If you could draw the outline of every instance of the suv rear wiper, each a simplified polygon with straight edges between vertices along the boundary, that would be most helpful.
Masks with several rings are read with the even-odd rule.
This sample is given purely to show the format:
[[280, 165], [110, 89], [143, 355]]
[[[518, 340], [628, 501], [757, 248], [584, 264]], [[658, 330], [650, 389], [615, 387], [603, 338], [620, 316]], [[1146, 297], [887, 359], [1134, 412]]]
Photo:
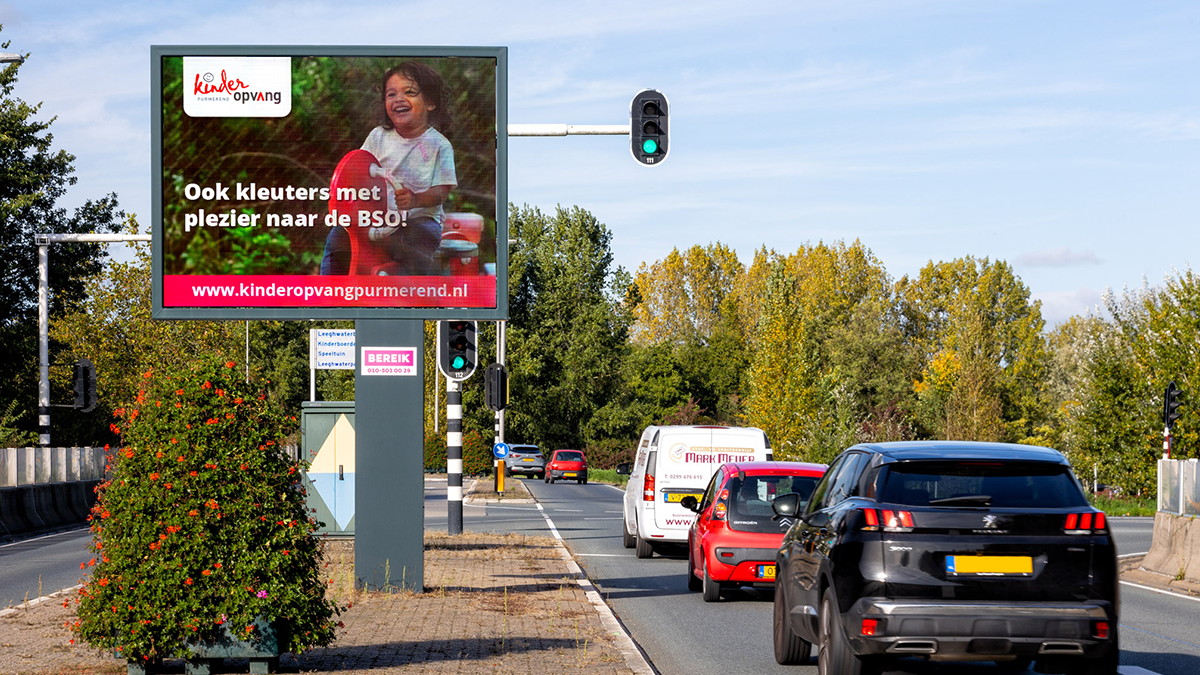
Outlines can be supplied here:
[[992, 496], [988, 495], [962, 495], [953, 497], [931, 500], [928, 502], [930, 506], [972, 505], [987, 506], [991, 504], [992, 500]]

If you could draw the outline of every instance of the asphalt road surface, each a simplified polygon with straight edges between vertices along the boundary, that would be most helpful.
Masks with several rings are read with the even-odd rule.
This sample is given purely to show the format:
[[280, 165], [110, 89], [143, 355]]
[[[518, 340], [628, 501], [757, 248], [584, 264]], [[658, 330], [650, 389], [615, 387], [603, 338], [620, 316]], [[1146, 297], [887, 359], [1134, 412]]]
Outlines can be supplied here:
[[[464, 507], [464, 530], [472, 531], [519, 532], [549, 536], [551, 523], [659, 672], [666, 674], [721, 675], [739, 672], [813, 674], [816, 666], [782, 667], [774, 662], [771, 641], [771, 593], [752, 590], [734, 591], [718, 603], [705, 604], [697, 593], [686, 591], [686, 554], [682, 549], [641, 561], [621, 545], [621, 490], [602, 484], [546, 483], [533, 479], [524, 481], [540, 502], [536, 504], [494, 504]], [[1200, 673], [1200, 602], [1124, 585], [1121, 624], [1122, 674], [1129, 675]], [[0, 606], [13, 605], [37, 597], [39, 575], [43, 594], [77, 584], [81, 574], [79, 564], [90, 556], [85, 547], [91, 533], [84, 529], [0, 545]], [[1120, 554], [1142, 553], [1149, 548], [1153, 520], [1148, 518], [1110, 519]], [[446, 531], [445, 480], [426, 480], [424, 525], [431, 530]], [[951, 674], [997, 672], [990, 664], [928, 664], [913, 660], [892, 673]]]

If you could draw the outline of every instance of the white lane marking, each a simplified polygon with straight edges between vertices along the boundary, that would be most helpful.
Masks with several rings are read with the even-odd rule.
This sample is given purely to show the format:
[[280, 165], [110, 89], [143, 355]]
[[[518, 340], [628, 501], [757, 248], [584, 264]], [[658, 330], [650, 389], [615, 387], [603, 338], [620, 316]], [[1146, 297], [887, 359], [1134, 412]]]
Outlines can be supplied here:
[[87, 531], [87, 528], [78, 528], [74, 529], [27, 539], [7, 544], [0, 545], [0, 548], [8, 547], [26, 543], [60, 536], [68, 534], [75, 534], [81, 532]]
[[1117, 557], [1120, 559], [1139, 556], [1148, 554], [1148, 552], [1141, 552], [1137, 553], [1132, 553], [1120, 555]]
[[604, 484], [605, 486], [621, 492], [623, 493], [625, 492], [625, 488], [623, 487], [606, 484]]
[[7, 609], [0, 610], [0, 617], [8, 616], [17, 612], [23, 609], [27, 606], [32, 607], [55, 598], [82, 588], [82, 585], [75, 585], [35, 599]]
[[623, 511], [607, 511], [607, 510], [603, 512], [606, 513], [612, 513], [623, 514]]
[[611, 609], [603, 599], [596, 588], [575, 561], [565, 546], [562, 539], [549, 516], [539, 502], [538, 507], [558, 544], [560, 556], [566, 562], [569, 572], [574, 575], [576, 581], [584, 591], [587, 598], [600, 615], [602, 624], [614, 638], [625, 659], [626, 665], [637, 675], [653, 675], [654, 671], [626, 628], [617, 620]]
[[1117, 670], [1119, 675], [1160, 675], [1157, 673], [1141, 667], [1125, 665], [1127, 666], [1119, 666]]
[[576, 553], [575, 556], [586, 557], [628, 557], [624, 554], [607, 554], [585, 553]]
[[1119, 581], [1120, 584], [1129, 586], [1152, 592], [1200, 602], [1200, 597], [1191, 596], [1166, 590], [1160, 589], [1126, 581]]

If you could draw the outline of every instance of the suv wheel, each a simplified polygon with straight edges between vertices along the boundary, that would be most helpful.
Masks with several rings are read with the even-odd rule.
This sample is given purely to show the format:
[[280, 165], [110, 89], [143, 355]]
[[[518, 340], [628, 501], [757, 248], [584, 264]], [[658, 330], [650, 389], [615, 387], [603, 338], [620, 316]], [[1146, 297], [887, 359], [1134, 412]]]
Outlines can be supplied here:
[[694, 592], [702, 590], [702, 582], [696, 575], [692, 557], [692, 548], [690, 540], [688, 546], [687, 587], [689, 591]]
[[840, 615], [832, 589], [826, 589], [821, 606], [818, 640], [818, 672], [822, 675], [878, 675], [882, 673], [882, 669], [876, 661], [858, 658], [848, 647], [841, 624]]
[[703, 564], [701, 582], [704, 602], [716, 602], [720, 600], [721, 587], [720, 582], [713, 580], [707, 570], [707, 563], [706, 556]]
[[773, 627], [774, 652], [777, 663], [784, 665], [795, 665], [802, 664], [808, 661], [812, 645], [805, 640], [795, 635], [791, 629], [789, 609], [782, 583], [777, 578], [774, 602]]
[[637, 558], [650, 558], [653, 554], [653, 550], [650, 542], [640, 537], [640, 534], [635, 536], [636, 541], [635, 550], [635, 554]]
[[624, 517], [622, 517], [623, 533], [622, 543], [624, 548], [629, 549], [634, 548], [636, 544], [636, 540], [633, 534], [630, 533], [628, 527], [627, 522]]

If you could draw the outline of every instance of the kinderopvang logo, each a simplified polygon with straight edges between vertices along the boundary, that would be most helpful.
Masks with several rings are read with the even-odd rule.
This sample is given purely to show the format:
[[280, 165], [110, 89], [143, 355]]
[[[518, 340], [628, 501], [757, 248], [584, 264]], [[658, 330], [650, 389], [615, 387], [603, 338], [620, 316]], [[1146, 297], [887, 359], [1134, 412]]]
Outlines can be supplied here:
[[284, 117], [291, 111], [291, 57], [183, 57], [184, 73], [184, 112], [193, 117]]

